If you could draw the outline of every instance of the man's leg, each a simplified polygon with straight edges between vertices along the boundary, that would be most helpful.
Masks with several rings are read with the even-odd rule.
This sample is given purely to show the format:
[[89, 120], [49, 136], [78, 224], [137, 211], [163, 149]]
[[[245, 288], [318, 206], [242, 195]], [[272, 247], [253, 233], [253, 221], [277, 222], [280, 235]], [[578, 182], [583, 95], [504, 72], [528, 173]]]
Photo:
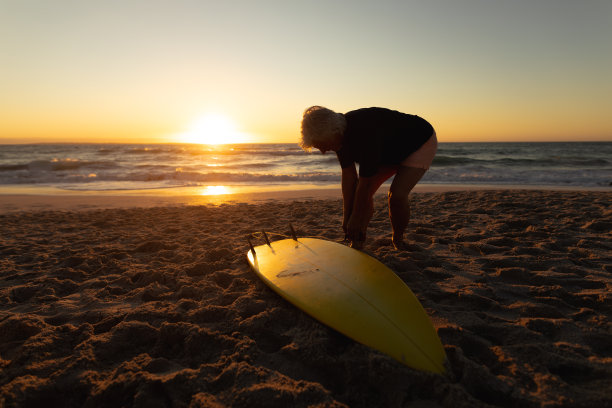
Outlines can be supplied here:
[[[361, 203], [366, 206], [367, 217], [368, 219], [368, 224], [372, 217], [373, 213], [373, 197], [376, 192], [379, 188], [384, 182], [395, 174], [397, 170], [397, 166], [393, 167], [382, 167], [375, 175], [370, 178], [367, 183], [368, 189], [367, 193], [368, 199], [368, 203]], [[361, 240], [357, 241], [351, 241], [351, 247], [358, 249], [361, 249], [364, 243], [366, 238], [365, 233]]]
[[404, 245], [403, 240], [403, 236], [410, 219], [410, 215], [409, 194], [427, 170], [421, 168], [401, 166], [397, 172], [391, 185], [388, 198], [389, 210], [389, 214], [392, 226], [393, 233], [392, 240], [394, 245], [397, 249], [401, 249]]

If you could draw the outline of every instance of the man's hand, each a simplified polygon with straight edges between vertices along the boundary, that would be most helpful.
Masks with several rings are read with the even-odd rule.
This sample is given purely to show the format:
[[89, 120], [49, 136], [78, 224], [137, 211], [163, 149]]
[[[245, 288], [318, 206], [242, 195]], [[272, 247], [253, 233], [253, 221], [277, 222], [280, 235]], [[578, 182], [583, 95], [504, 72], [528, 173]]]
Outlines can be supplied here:
[[342, 184], [343, 206], [343, 219], [342, 228], [345, 234], [345, 239], [348, 239], [348, 224], [353, 211], [355, 194], [358, 182], [358, 176], [354, 163], [353, 165], [342, 169]]
[[358, 249], [362, 248], [366, 238], [367, 223], [359, 222], [355, 217], [351, 217], [351, 219], [345, 229], [347, 239], [351, 241], [351, 247]]
[[[348, 222], [343, 224], [344, 229], [346, 223], [346, 237], [352, 242], [350, 247], [361, 249], [366, 239], [366, 230], [373, 213], [373, 195], [376, 189], [376, 180], [372, 177], [362, 177], [358, 179], [355, 191], [353, 206]], [[345, 213], [345, 221], [346, 219], [346, 211]]]

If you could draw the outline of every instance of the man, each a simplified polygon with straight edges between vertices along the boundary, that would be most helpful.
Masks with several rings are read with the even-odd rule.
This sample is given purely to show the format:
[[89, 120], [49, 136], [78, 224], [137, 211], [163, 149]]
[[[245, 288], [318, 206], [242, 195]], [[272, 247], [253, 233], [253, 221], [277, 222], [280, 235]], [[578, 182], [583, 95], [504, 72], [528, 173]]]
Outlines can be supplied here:
[[[388, 196], [389, 213], [392, 227], [392, 242], [397, 249], [405, 248], [403, 236], [410, 219], [409, 194], [431, 165], [437, 149], [437, 139], [433, 126], [420, 117], [384, 108], [364, 108], [341, 114], [320, 106], [312, 106], [303, 113], [301, 148], [308, 150], [315, 148], [322, 152], [335, 151], [342, 169], [342, 186], [344, 215], [343, 228], [353, 247], [360, 249], [365, 241], [367, 227], [373, 214], [373, 196], [383, 182], [394, 176]], [[355, 165], [359, 163], [359, 173]]]

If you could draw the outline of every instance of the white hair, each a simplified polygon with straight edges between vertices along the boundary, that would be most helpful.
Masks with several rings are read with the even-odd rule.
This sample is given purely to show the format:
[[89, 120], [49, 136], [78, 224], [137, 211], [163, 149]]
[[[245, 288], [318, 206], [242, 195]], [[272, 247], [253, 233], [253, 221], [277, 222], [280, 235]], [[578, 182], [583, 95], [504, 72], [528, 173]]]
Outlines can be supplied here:
[[343, 114], [335, 112], [322, 106], [311, 106], [304, 111], [301, 127], [301, 140], [300, 145], [304, 150], [309, 151], [319, 142], [324, 142], [329, 141], [343, 134], [346, 128], [346, 120]]

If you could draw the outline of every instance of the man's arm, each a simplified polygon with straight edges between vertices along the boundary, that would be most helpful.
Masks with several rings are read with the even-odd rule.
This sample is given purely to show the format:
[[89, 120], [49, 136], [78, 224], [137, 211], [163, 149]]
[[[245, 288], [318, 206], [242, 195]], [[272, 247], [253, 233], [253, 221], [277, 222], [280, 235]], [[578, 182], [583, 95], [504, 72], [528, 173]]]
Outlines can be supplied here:
[[358, 177], [354, 162], [351, 166], [342, 169], [342, 183], [341, 181], [343, 200], [343, 214], [344, 214], [342, 227], [345, 233], [347, 233], [347, 228], [353, 209], [356, 190], [358, 183]]
[[373, 197], [376, 186], [376, 177], [359, 177], [354, 197], [354, 202], [352, 212], [347, 227], [347, 235], [356, 247], [360, 247], [366, 237], [366, 230], [373, 213]]

